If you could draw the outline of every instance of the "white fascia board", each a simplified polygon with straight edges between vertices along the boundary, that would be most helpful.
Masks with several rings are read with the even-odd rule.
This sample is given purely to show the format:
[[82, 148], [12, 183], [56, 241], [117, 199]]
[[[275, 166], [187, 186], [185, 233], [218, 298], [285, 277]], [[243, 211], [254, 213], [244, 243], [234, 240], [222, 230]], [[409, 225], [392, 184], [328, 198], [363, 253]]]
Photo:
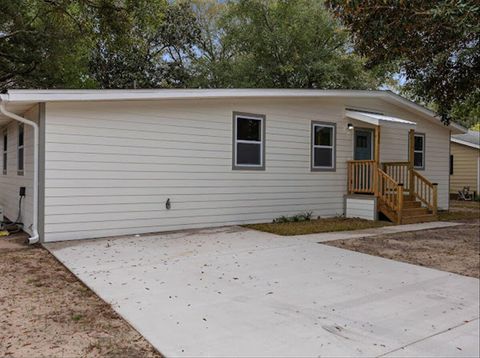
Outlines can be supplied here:
[[188, 99], [243, 98], [259, 98], [276, 97], [281, 98], [290, 97], [295, 98], [300, 97], [309, 98], [332, 97], [378, 97], [384, 92], [380, 91], [344, 90], [313, 90], [291, 89], [161, 89], [153, 90], [148, 90], [12, 90], [8, 91], [8, 100], [12, 102], [29, 102], [33, 101], [40, 102], [81, 101], [106, 101], [125, 100]]

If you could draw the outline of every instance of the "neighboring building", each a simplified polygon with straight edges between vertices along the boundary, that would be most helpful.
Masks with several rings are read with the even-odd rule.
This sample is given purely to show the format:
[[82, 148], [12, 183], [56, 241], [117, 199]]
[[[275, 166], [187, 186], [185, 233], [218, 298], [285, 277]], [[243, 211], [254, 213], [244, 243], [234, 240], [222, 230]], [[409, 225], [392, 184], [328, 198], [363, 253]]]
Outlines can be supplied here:
[[[374, 218], [379, 210], [397, 223], [435, 219], [436, 208], [449, 209], [449, 135], [463, 133], [462, 128], [454, 124], [446, 126], [429, 110], [388, 91], [247, 89], [213, 90], [11, 90], [1, 96], [0, 131], [3, 135], [2, 172], [0, 176], [0, 203], [6, 216], [12, 220], [17, 217], [20, 186], [27, 189], [21, 217], [34, 242], [38, 230], [41, 241], [55, 241], [271, 221], [278, 216], [310, 211], [316, 216], [324, 217], [345, 214]], [[34, 123], [38, 124], [38, 148], [34, 144]]]
[[480, 132], [471, 130], [464, 134], [452, 135], [451, 139], [450, 176], [450, 192], [455, 195], [465, 187], [469, 187], [472, 192], [479, 193], [480, 185]]

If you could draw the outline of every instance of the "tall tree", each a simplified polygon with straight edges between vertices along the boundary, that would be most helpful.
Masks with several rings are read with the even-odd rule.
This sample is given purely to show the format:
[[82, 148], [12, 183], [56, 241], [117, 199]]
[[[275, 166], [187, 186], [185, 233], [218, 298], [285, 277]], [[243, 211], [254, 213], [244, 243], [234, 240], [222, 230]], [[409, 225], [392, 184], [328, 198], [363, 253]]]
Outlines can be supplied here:
[[189, 84], [192, 87], [208, 87], [212, 88], [227, 87], [233, 86], [233, 61], [236, 54], [231, 46], [225, 41], [226, 33], [223, 21], [228, 7], [228, 3], [214, 0], [192, 0], [191, 5], [195, 15], [197, 27], [199, 31], [195, 46], [195, 50], [192, 54], [191, 62], [192, 80]]
[[190, 77], [188, 58], [192, 51], [198, 32], [194, 15], [188, 3], [170, 4], [165, 0], [133, 0], [124, 2], [123, 8], [125, 17], [119, 30], [109, 28], [110, 21], [101, 17], [96, 18], [97, 24], [94, 29], [97, 33], [95, 46], [92, 52], [90, 67], [90, 72], [101, 88], [131, 88], [135, 86], [142, 87], [184, 87]]
[[367, 67], [393, 63], [398, 65], [401, 72], [405, 74], [407, 90], [417, 98], [434, 107], [441, 114], [444, 121], [448, 123], [453, 110], [469, 113], [471, 104], [478, 109], [480, 81], [480, 2], [473, 0], [418, 0], [400, 1], [388, 0], [384, 1], [368, 0], [361, 1], [329, 0], [328, 4], [338, 18], [342, 20], [353, 33], [355, 48], [358, 53], [368, 58]]
[[322, 88], [376, 88], [379, 82], [372, 73], [363, 69], [363, 59], [350, 51], [349, 34], [334, 20], [321, 1], [299, 0], [239, 0], [230, 2], [222, 24], [225, 32], [224, 40], [226, 46], [235, 52], [234, 64], [231, 68], [233, 78], [229, 86], [246, 87]]
[[88, 87], [101, 88], [132, 88], [135, 82], [139, 87], [158, 87], [185, 86], [190, 75], [187, 61], [197, 33], [195, 18], [188, 3], [174, 4], [165, 0], [0, 0], [0, 89], [15, 87], [70, 88]]
[[80, 21], [77, 17], [79, 6], [70, 6], [67, 1], [15, 0], [0, 0], [0, 89], [11, 87], [46, 87], [78, 85], [84, 68], [81, 57], [76, 55], [83, 44], [81, 34]]
[[194, 87], [278, 87], [301, 88], [375, 88], [384, 80], [381, 75], [386, 72], [364, 70], [363, 59], [351, 52], [348, 34], [325, 8], [322, 2], [314, 2], [307, 0], [233, 0], [224, 2], [211, 0], [193, 0], [193, 7], [200, 33], [192, 61], [192, 80], [189, 84]]

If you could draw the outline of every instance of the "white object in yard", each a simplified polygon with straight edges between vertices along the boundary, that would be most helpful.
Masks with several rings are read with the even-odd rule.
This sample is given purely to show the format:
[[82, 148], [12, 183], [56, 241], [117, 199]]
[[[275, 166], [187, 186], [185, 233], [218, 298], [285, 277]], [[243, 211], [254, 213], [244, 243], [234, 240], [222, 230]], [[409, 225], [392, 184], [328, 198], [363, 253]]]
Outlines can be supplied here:
[[374, 196], [360, 195], [347, 195], [345, 198], [345, 216], [348, 218], [359, 218], [369, 220], [377, 220], [378, 216], [377, 209], [376, 199]]

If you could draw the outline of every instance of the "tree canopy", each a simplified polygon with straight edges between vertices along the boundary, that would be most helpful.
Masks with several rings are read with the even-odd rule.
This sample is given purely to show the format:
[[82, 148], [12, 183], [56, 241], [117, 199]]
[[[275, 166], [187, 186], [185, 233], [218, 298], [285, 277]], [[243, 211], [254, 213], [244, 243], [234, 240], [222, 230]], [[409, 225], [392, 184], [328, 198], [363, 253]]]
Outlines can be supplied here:
[[476, 111], [478, 120], [480, 76], [480, 2], [473, 0], [443, 0], [377, 1], [373, 0], [357, 1], [329, 0], [328, 3], [336, 15], [352, 31], [356, 52], [368, 58], [367, 67], [371, 68], [385, 63], [396, 64], [406, 79], [405, 90], [416, 99], [434, 107], [447, 123], [452, 114], [468, 116]]
[[349, 35], [329, 13], [322, 2], [306, 0], [242, 0], [225, 2], [201, 0], [171, 2], [166, 0], [20, 0], [16, 1], [0, 0], [0, 64], [0, 87], [73, 87], [112, 88], [149, 87], [288, 87], [315, 88], [375, 88], [382, 82], [375, 72], [364, 69], [364, 59], [350, 51]]
[[[349, 35], [330, 14], [321, 1], [299, 0], [270, 1], [264, 0], [241, 0], [231, 2], [222, 9], [218, 9], [221, 13], [216, 21], [218, 28], [213, 31], [222, 35], [216, 41], [220, 55], [213, 65], [228, 70], [228, 75], [218, 76], [216, 86], [229, 87], [333, 88], [376, 88], [381, 82], [373, 71], [365, 71], [363, 59], [350, 51]], [[202, 85], [209, 86], [208, 76]], [[206, 51], [210, 58], [210, 51]]]

